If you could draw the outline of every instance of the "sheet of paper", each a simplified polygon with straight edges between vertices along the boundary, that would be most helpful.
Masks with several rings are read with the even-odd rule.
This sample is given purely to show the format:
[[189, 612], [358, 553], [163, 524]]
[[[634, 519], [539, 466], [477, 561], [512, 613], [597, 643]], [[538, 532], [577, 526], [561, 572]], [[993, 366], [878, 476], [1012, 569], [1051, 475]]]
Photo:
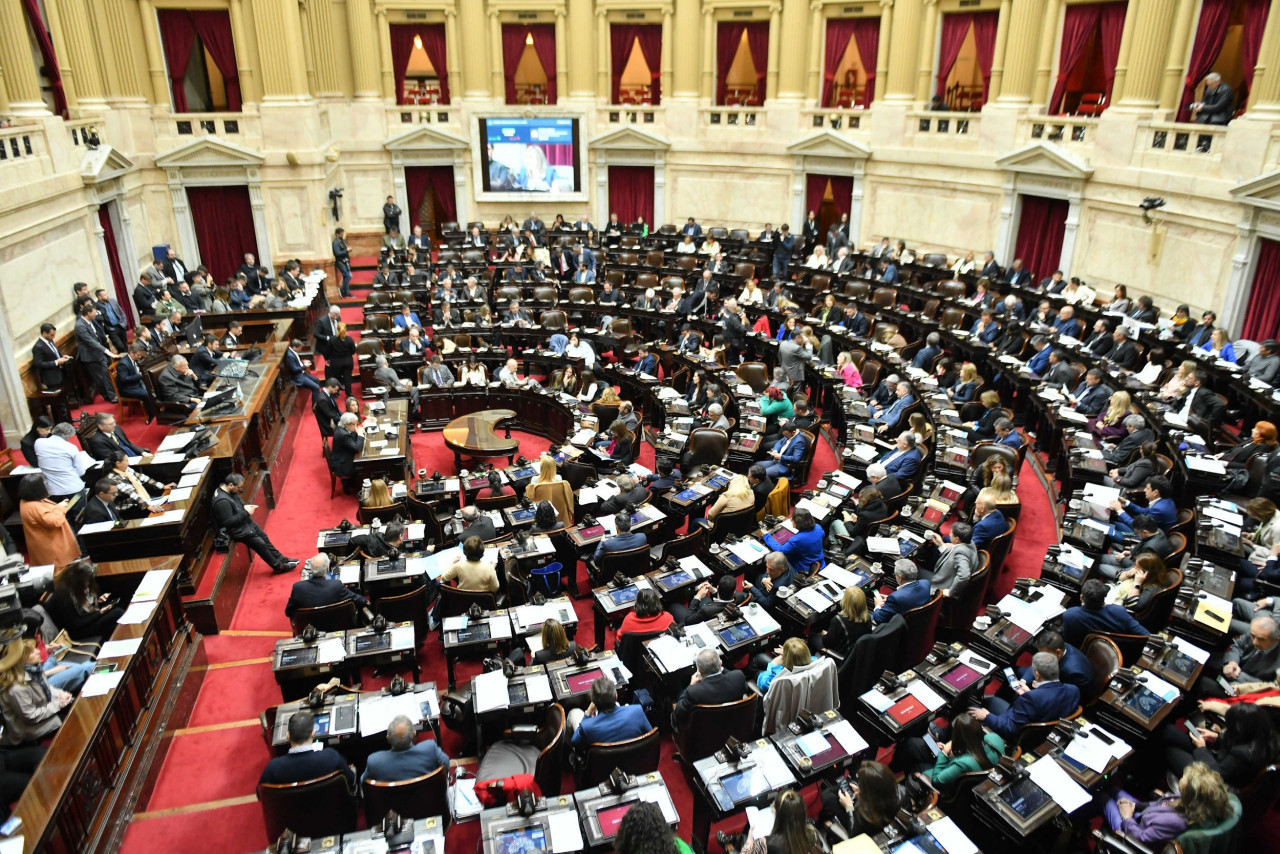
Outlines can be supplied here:
[[1016, 596], [1007, 595], [1000, 600], [997, 606], [1002, 612], [1008, 614], [1008, 619], [1020, 628], [1033, 634], [1039, 631], [1046, 618], [1032, 606]]
[[548, 817], [548, 830], [551, 837], [552, 854], [559, 854], [581, 851], [584, 847], [578, 815], [576, 809], [570, 809], [552, 813]]
[[1054, 801], [1067, 813], [1071, 813], [1090, 801], [1089, 793], [1074, 781], [1060, 765], [1050, 757], [1035, 762], [1027, 769], [1031, 780], [1047, 792]]
[[898, 539], [895, 537], [887, 537], [871, 536], [866, 538], [867, 547], [870, 552], [880, 554], [888, 554], [899, 556], [901, 552]]
[[1244, 525], [1244, 518], [1240, 513], [1223, 509], [1214, 505], [1206, 505], [1203, 509], [1204, 514], [1211, 518], [1217, 519], [1238, 527]]
[[1172, 702], [1180, 696], [1180, 690], [1166, 680], [1149, 671], [1145, 671], [1137, 676], [1137, 680], [1144, 685], [1151, 691], [1162, 698], [1166, 702]]
[[805, 734], [796, 738], [796, 745], [806, 757], [811, 757], [828, 749], [828, 742], [825, 733], [820, 730], [816, 730]]
[[139, 524], [143, 527], [180, 522], [183, 518], [185, 511], [184, 509], [168, 510], [161, 514], [143, 519]]
[[948, 854], [978, 854], [980, 849], [965, 835], [950, 817], [945, 816], [928, 825], [927, 830]]
[[392, 698], [385, 696], [371, 698], [361, 697], [359, 704], [358, 716], [359, 720], [359, 732], [362, 737], [368, 737], [386, 731], [394, 715], [388, 702]]
[[659, 660], [667, 672], [673, 672], [693, 665], [696, 648], [690, 648], [679, 640], [669, 635], [661, 635], [648, 643], [647, 647]]
[[198, 485], [202, 478], [200, 471], [192, 474], [186, 474], [181, 477], [177, 484], [178, 488], [194, 487]]
[[894, 705], [894, 701], [878, 689], [873, 688], [861, 695], [861, 698], [877, 712], [883, 712]]
[[743, 615], [746, 621], [756, 632], [759, 637], [780, 630], [780, 624], [762, 607], [757, 603], [752, 603], [743, 610]]
[[1097, 737], [1091, 737], [1085, 732], [1074, 736], [1063, 753], [1066, 757], [1082, 764], [1099, 773], [1103, 773], [1112, 758], [1111, 747]]
[[465, 615], [457, 616], [445, 617], [443, 623], [442, 630], [446, 632], [451, 631], [460, 631], [467, 628], [469, 618]]
[[1183, 457], [1188, 468], [1199, 471], [1221, 475], [1226, 473], [1226, 467], [1221, 461], [1211, 457], [1189, 454]]
[[501, 670], [497, 670], [476, 675], [473, 680], [473, 701], [476, 714], [499, 709], [507, 708], [509, 704], [508, 680]]
[[[754, 839], [764, 840], [772, 831], [775, 819], [775, 813], [773, 807], [760, 808], [753, 806], [747, 806], [745, 812]], [[822, 744], [825, 750], [825, 738]]]
[[110, 520], [105, 521], [85, 524], [79, 530], [79, 534], [91, 534], [104, 533], [112, 530], [116, 523]]
[[127, 657], [136, 654], [142, 643], [142, 638], [108, 641], [103, 644], [98, 654], [98, 660]]
[[161, 442], [157, 448], [157, 452], [174, 451], [179, 451], [185, 448], [192, 441], [196, 438], [196, 433], [193, 431], [182, 433], [172, 433], [166, 436]]
[[1117, 488], [1113, 488], [1098, 484], [1089, 483], [1084, 486], [1082, 490], [1083, 497], [1102, 506], [1106, 506], [1120, 498], [1120, 490]]
[[759, 542], [751, 538], [747, 538], [740, 541], [729, 546], [730, 552], [740, 558], [745, 562], [749, 563], [759, 559], [766, 553], [766, 548]]
[[693, 573], [699, 578], [705, 578], [711, 575], [711, 571], [701, 560], [697, 555], [689, 555], [678, 560], [678, 565], [680, 568]]
[[921, 701], [931, 712], [935, 711], [945, 705], [945, 699], [923, 681], [918, 679], [908, 683], [907, 691]]
[[0, 839], [0, 854], [22, 854], [25, 844], [24, 839], [24, 835], [20, 834], [16, 836]]
[[92, 674], [83, 685], [80, 692], [82, 697], [91, 697], [104, 695], [118, 686], [125, 674], [123, 670], [117, 670], [112, 672]]
[[659, 805], [665, 819], [669, 822], [679, 822], [679, 816], [675, 808], [669, 793], [665, 787], [647, 786], [641, 788], [638, 793], [641, 800]]
[[782, 756], [771, 746], [766, 749], [756, 749], [752, 754], [772, 788], [778, 789], [795, 783], [795, 779]]
[[1070, 408], [1060, 408], [1055, 411], [1059, 417], [1075, 423], [1088, 423], [1089, 417]]
[[166, 498], [169, 503], [187, 500], [191, 497], [193, 491], [193, 487], [178, 487], [170, 491]]
[[505, 615], [500, 616], [492, 616], [488, 618], [488, 622], [490, 629], [490, 638], [497, 639], [511, 638], [513, 630], [510, 618]]
[[809, 586], [801, 589], [796, 593], [796, 598], [808, 605], [816, 612], [820, 612], [831, 606], [831, 602], [823, 593], [813, 586]]
[[187, 462], [181, 470], [183, 474], [189, 474], [202, 472], [207, 468], [211, 461], [209, 457], [195, 457]]
[[393, 650], [410, 649], [415, 646], [414, 628], [412, 624], [407, 626], [398, 626], [390, 629], [391, 643]]
[[317, 663], [323, 664], [340, 662], [345, 659], [345, 645], [343, 637], [331, 637], [320, 640], [317, 644]]
[[1200, 648], [1178, 636], [1173, 637], [1173, 645], [1183, 654], [1201, 664], [1207, 663], [1209, 656], [1209, 652]]
[[841, 746], [848, 754], [853, 755], [867, 748], [868, 744], [853, 727], [848, 720], [840, 720], [827, 727], [828, 732], [837, 739]]
[[131, 603], [125, 611], [118, 622], [123, 625], [138, 624], [146, 621], [154, 611], [156, 606], [156, 601]]
[[536, 674], [526, 678], [525, 682], [529, 703], [551, 702], [553, 698], [551, 684], [548, 676], [544, 674]]

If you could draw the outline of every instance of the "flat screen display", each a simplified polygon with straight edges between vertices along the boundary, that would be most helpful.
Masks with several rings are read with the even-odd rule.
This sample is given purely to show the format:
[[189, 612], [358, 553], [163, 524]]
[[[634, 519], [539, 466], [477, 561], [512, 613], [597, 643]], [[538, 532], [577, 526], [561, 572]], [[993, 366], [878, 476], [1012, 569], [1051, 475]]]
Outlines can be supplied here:
[[665, 577], [663, 580], [664, 585], [671, 588], [691, 582], [694, 580], [688, 571], [680, 570]]
[[726, 646], [731, 647], [749, 641], [757, 635], [754, 630], [748, 623], [742, 622], [718, 630], [719, 636]]
[[485, 623], [484, 624], [474, 625], [457, 631], [457, 638], [459, 643], [490, 640], [491, 636], [489, 624]]
[[757, 767], [751, 767], [719, 779], [720, 783], [735, 803], [746, 800], [771, 788], [762, 770]]
[[545, 829], [539, 826], [499, 832], [494, 837], [494, 848], [497, 854], [533, 854], [533, 852], [544, 852], [548, 849]]
[[964, 664], [960, 663], [942, 675], [942, 681], [957, 691], [961, 690], [976, 681], [981, 675], [978, 671]]
[[603, 836], [608, 837], [616, 836], [619, 824], [635, 802], [633, 801], [599, 810], [597, 814]]
[[330, 728], [331, 716], [329, 712], [325, 712], [320, 714], [315, 715], [314, 720], [316, 734], [319, 736], [324, 736], [329, 734]]
[[280, 662], [281, 666], [296, 666], [313, 664], [317, 661], [318, 653], [318, 648], [312, 647], [286, 650], [282, 652]]
[[636, 585], [629, 585], [623, 588], [609, 591], [609, 596], [615, 605], [623, 605], [635, 601], [638, 594], [638, 589]]
[[486, 192], [574, 193], [580, 190], [578, 152], [578, 121], [572, 118], [517, 118], [492, 117], [479, 119], [479, 133], [485, 144], [481, 157], [483, 188]]
[[826, 733], [827, 746], [818, 752], [808, 756], [815, 767], [834, 761], [848, 755], [836, 737]]
[[603, 674], [601, 668], [594, 668], [584, 672], [572, 674], [566, 676], [566, 683], [570, 691], [574, 693], [580, 693], [588, 690], [596, 679], [600, 678]]
[[379, 649], [388, 649], [391, 645], [391, 636], [389, 632], [385, 632], [381, 634], [369, 634], [357, 636], [355, 643], [355, 652], [366, 652]]
[[998, 797], [1018, 815], [1024, 819], [1028, 819], [1039, 809], [1049, 801], [1049, 795], [1041, 788], [1029, 779], [1025, 778], [999, 793]]
[[1126, 704], [1143, 718], [1149, 720], [1160, 711], [1164, 704], [1164, 700], [1145, 686], [1140, 686], [1126, 699]]

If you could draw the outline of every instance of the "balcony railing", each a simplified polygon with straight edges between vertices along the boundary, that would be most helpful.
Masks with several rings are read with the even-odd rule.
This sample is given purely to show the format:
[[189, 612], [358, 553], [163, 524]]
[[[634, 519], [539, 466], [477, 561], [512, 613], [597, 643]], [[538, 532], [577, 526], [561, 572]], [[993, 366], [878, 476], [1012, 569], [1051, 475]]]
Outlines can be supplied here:
[[153, 117], [155, 135], [159, 138], [165, 138], [180, 144], [186, 142], [195, 137], [215, 136], [224, 140], [251, 148], [260, 148], [262, 132], [260, 116], [255, 113], [209, 112], [205, 113], [177, 113]]
[[802, 111], [802, 126], [816, 130], [826, 128], [838, 131], [859, 131], [868, 130], [870, 126], [871, 113], [867, 110], [860, 107], [843, 107], [839, 108], [812, 109]]
[[48, 155], [43, 125], [32, 124], [0, 129], [0, 163], [33, 162]]
[[102, 133], [99, 127], [99, 120], [95, 118], [74, 120], [65, 123], [73, 147], [94, 149], [103, 142]]
[[388, 127], [393, 133], [396, 127], [404, 126], [430, 124], [452, 126], [458, 124], [458, 118], [454, 108], [448, 105], [432, 104], [403, 104], [388, 108]]
[[1165, 122], [1151, 122], [1148, 126], [1139, 128], [1139, 150], [1176, 154], [1184, 153], [1191, 155], [1220, 154], [1227, 134], [1227, 127]]
[[765, 110], [761, 107], [733, 106], [713, 106], [702, 109], [704, 120], [704, 125], [723, 126], [763, 127], [764, 123]]
[[1020, 137], [1026, 141], [1044, 141], [1066, 146], [1075, 145], [1092, 145], [1097, 129], [1097, 119], [1062, 116], [1027, 117], [1019, 122], [1025, 127], [1025, 136]]
[[648, 125], [661, 124], [663, 109], [660, 105], [627, 104], [625, 105], [610, 105], [602, 111], [606, 123], [610, 125]]
[[917, 137], [924, 136], [936, 138], [976, 137], [981, 116], [980, 112], [956, 112], [928, 111], [908, 113], [908, 134]]

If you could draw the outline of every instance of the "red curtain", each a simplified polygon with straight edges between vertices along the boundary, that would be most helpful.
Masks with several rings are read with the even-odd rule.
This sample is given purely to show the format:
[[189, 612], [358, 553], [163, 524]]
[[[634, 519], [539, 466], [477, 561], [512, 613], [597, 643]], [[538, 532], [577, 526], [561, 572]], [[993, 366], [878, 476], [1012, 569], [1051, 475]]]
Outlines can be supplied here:
[[[215, 282], [222, 282], [239, 268], [245, 253], [257, 253], [257, 243], [248, 191], [246, 186], [215, 186], [211, 187], [188, 187], [186, 192], [202, 261], [209, 270]], [[270, 264], [270, 259], [259, 258], [257, 262], [265, 266]]]
[[119, 261], [118, 246], [107, 206], [99, 206], [98, 211], [99, 223], [104, 232], [103, 237], [106, 246], [109, 269], [116, 299], [125, 315], [126, 325], [130, 327], [134, 325], [133, 303], [129, 289], [129, 282], [125, 277]]
[[[1245, 5], [1241, 48], [1244, 77], [1244, 87], [1247, 93], [1251, 88], [1255, 70], [1259, 58], [1261, 42], [1271, 4], [1270, 0], [1248, 0]], [[1237, 103], [1243, 103], [1242, 99]]]
[[419, 219], [418, 212], [429, 189], [433, 192], [437, 203], [436, 215], [439, 222], [456, 221], [456, 202], [453, 167], [445, 165], [424, 167], [405, 167], [406, 186], [409, 204], [410, 227], [422, 224]]
[[632, 25], [628, 24], [612, 24], [610, 31], [612, 71], [611, 90], [612, 104], [620, 104], [620, 88], [621, 78], [638, 40], [639, 47], [650, 72], [649, 97], [651, 105], [660, 103], [662, 27], [657, 24]]
[[413, 48], [414, 37], [417, 33], [417, 27], [413, 25], [390, 25], [390, 46], [392, 58], [394, 81], [397, 104], [405, 104], [404, 87], [407, 72], [407, 68]]
[[755, 104], [763, 104], [766, 97], [766, 83], [768, 58], [769, 22], [750, 22], [746, 27], [748, 46], [756, 72], [756, 81]]
[[228, 12], [220, 11], [193, 11], [188, 13], [195, 31], [214, 62], [224, 80], [229, 112], [239, 112], [242, 106], [233, 36]]
[[525, 47], [526, 36], [528, 32], [527, 28], [519, 25], [503, 24], [502, 29], [502, 36], [504, 71], [507, 104], [518, 104], [515, 82], [515, 73]]
[[1244, 339], [1259, 341], [1280, 337], [1280, 242], [1260, 238], [1261, 244], [1248, 303], [1246, 317], [1241, 334]]
[[973, 13], [973, 24], [977, 57], [983, 81], [982, 95], [984, 103], [987, 99], [994, 58], [994, 49], [998, 25], [998, 11]]
[[185, 76], [195, 40], [195, 30], [187, 11], [175, 9], [161, 9], [157, 13], [161, 38], [169, 73], [174, 113], [182, 113], [187, 111], [187, 104], [185, 92]]
[[1194, 90], [1213, 65], [1221, 51], [1232, 13], [1233, 0], [1203, 0], [1193, 47], [1189, 61], [1177, 121], [1190, 121], [1188, 105], [1194, 101]]
[[719, 23], [717, 28], [716, 87], [716, 105], [722, 105], [726, 104], [727, 90], [727, 77], [738, 49], [746, 25], [742, 23], [729, 21]]
[[620, 87], [622, 75], [630, 58], [637, 34], [635, 25], [623, 24], [613, 24], [610, 28], [610, 39], [612, 71], [611, 76], [611, 104], [619, 104], [621, 99]]
[[816, 213], [820, 211], [826, 189], [830, 176], [822, 174], [808, 173], [806, 177], [806, 210]]
[[655, 222], [653, 213], [654, 199], [654, 172], [652, 166], [609, 166], [608, 182], [608, 194], [610, 211], [617, 214], [621, 223], [634, 223], [642, 216], [647, 223]]
[[1079, 62], [1099, 20], [1101, 8], [1099, 4], [1069, 5], [1065, 13], [1059, 60], [1059, 72], [1050, 102], [1051, 112], [1062, 113], [1062, 102], [1065, 95], [1069, 76]]
[[[836, 107], [832, 97], [835, 90], [835, 76], [840, 62], [847, 49], [849, 41], [853, 37], [855, 25], [858, 19], [842, 19], [834, 18], [827, 21], [825, 52], [824, 57], [824, 72], [822, 96], [820, 103], [821, 107]], [[863, 64], [867, 63], [864, 57]], [[871, 63], [874, 67], [874, 58]]]
[[55, 102], [55, 112], [65, 119], [68, 115], [67, 104], [56, 56], [48, 30], [45, 26], [36, 0], [24, 0], [24, 10], [31, 29], [35, 36], [42, 59], [44, 73], [50, 84]]
[[447, 60], [445, 29], [443, 23], [433, 25], [424, 25], [418, 28], [418, 34], [422, 37], [423, 48], [437, 75], [440, 92], [439, 103], [445, 105], [450, 104], [450, 95]]
[[853, 178], [848, 176], [807, 173], [806, 178], [806, 210], [818, 212], [823, 202], [828, 182], [830, 182], [833, 198], [833, 203], [838, 213], [842, 215], [851, 213]]
[[1028, 195], [1021, 195], [1021, 212], [1014, 256], [1023, 260], [1023, 268], [1031, 272], [1034, 281], [1050, 273], [1059, 267], [1069, 205], [1068, 201]]
[[1127, 12], [1127, 2], [1103, 4], [1099, 17], [1100, 39], [1106, 83], [1106, 104], [1110, 103], [1117, 66], [1124, 23]]
[[866, 76], [863, 103], [863, 107], [869, 107], [874, 98], [880, 22], [879, 18], [872, 17], [855, 19], [854, 34], [856, 45]]
[[973, 13], [943, 14], [936, 94], [945, 96], [947, 80], [955, 64], [969, 29], [973, 22]]
[[556, 80], [557, 74], [555, 36], [555, 29], [553, 24], [537, 24], [529, 26], [528, 31], [533, 35], [533, 46], [545, 73], [547, 78], [546, 99], [547, 104], [557, 104], [557, 85]]
[[654, 106], [661, 103], [661, 79], [662, 27], [659, 23], [636, 26], [641, 52], [650, 71], [650, 101]]

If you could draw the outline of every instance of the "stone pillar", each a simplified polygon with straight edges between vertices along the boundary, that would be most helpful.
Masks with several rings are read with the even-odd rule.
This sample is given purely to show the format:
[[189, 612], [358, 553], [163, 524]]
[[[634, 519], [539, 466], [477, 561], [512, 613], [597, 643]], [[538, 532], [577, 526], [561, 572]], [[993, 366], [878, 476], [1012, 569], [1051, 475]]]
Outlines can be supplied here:
[[76, 106], [82, 111], [98, 111], [106, 109], [105, 92], [98, 54], [86, 4], [81, 0], [46, 0], [46, 8], [49, 14], [51, 29], [56, 29], [61, 38], [55, 38], [55, 48], [58, 52], [60, 69], [64, 82], [72, 79]]
[[695, 97], [699, 94], [700, 45], [699, 28], [703, 18], [699, 13], [699, 0], [675, 0], [674, 27], [664, 31], [664, 54], [667, 41], [673, 41], [672, 86], [670, 93], [664, 91], [663, 95]]
[[882, 28], [881, 44], [888, 42], [888, 72], [884, 90], [883, 101], [912, 102], [915, 92], [915, 80], [918, 68], [918, 57], [921, 49], [920, 38], [921, 21], [926, 0], [896, 0], [894, 4], [894, 26], [890, 38], [886, 39]]
[[[307, 18], [310, 24], [312, 48], [321, 59], [315, 66], [315, 81], [313, 92], [318, 95], [339, 95], [343, 92], [337, 64], [326, 58], [335, 56], [337, 50], [334, 33], [332, 3], [311, 1], [307, 5]], [[237, 52], [237, 60], [241, 52]]]
[[1127, 17], [1133, 19], [1131, 39], [1127, 59], [1127, 72], [1122, 90], [1118, 68], [1116, 86], [1113, 90], [1113, 102], [1117, 107], [1144, 110], [1154, 109], [1159, 103], [1173, 21], [1167, 0], [1131, 0]]
[[[567, 72], [568, 86], [566, 95], [591, 98], [597, 89], [593, 83], [593, 58], [589, 50], [567, 50], [568, 65]], [[587, 33], [591, 30], [593, 22], [592, 0], [569, 0], [564, 28], [560, 28], [567, 34]], [[557, 52], [559, 53], [560, 32], [557, 32]]]
[[607, 103], [611, 103], [612, 95], [612, 57], [611, 24], [608, 19], [608, 7], [600, 6], [595, 9], [596, 27], [596, 81], [595, 94], [600, 97], [605, 98]]
[[490, 97], [490, 76], [491, 62], [500, 62], [500, 53], [490, 58], [490, 40], [483, 37], [489, 23], [482, 3], [476, 2], [458, 4], [458, 31], [467, 33], [467, 43], [464, 49], [460, 42], [456, 48], [461, 56], [463, 89], [451, 82], [451, 97], [462, 95], [468, 98], [486, 99]]
[[[780, 67], [774, 96], [796, 100], [804, 99], [806, 65], [805, 58], [798, 50], [784, 50], [779, 58]], [[804, 0], [784, 0], [781, 17], [780, 43], [786, 45], [812, 44], [809, 34], [810, 13]]]
[[[815, 4], [811, 7], [808, 46], [809, 61], [805, 91], [805, 95], [809, 102], [822, 109], [825, 105], [818, 102], [821, 96], [823, 78], [824, 44], [827, 19], [823, 16], [821, 7]], [[871, 58], [869, 64], [874, 68], [876, 58]]]
[[0, 0], [0, 80], [7, 95], [9, 113], [14, 116], [43, 116], [51, 114], [42, 99], [36, 63], [31, 50], [26, 21], [20, 0]]
[[[245, 26], [243, 4], [242, 0], [231, 0], [229, 14], [236, 51], [236, 59], [242, 103], [260, 103], [262, 99], [262, 88], [255, 69], [249, 59], [250, 54], [248, 31]], [[330, 11], [326, 8], [326, 18]]]
[[778, 89], [779, 66], [780, 62], [779, 50], [781, 31], [781, 2], [776, 0], [770, 4], [770, 24], [767, 57], [766, 88], [762, 101], [776, 97]]
[[[992, 70], [986, 101], [993, 102], [1011, 101], [1018, 103], [1015, 87], [1008, 87], [1011, 91], [1006, 99], [1005, 73], [1006, 65], [1016, 65], [1021, 53], [1031, 51], [1030, 33], [1025, 32], [1026, 16], [1011, 12], [1010, 0], [1002, 0], [998, 15], [996, 39], [993, 49]], [[1029, 2], [1038, 2], [1038, 0], [1019, 0], [1018, 13], [1023, 12]], [[1011, 39], [1010, 33], [1011, 29], [1015, 31]]]
[[881, 12], [881, 22], [878, 41], [877, 56], [875, 60], [876, 78], [874, 100], [878, 101], [884, 98], [888, 90], [889, 42], [892, 32], [894, 0], [880, 0]]
[[[390, 34], [386, 11], [384, 7], [379, 6], [376, 10], [376, 21], [375, 25], [378, 63], [380, 83], [380, 94], [385, 103], [394, 104], [397, 100], [397, 93], [395, 89], [395, 79], [390, 49]], [[407, 206], [402, 205], [402, 210], [408, 210]], [[373, 45], [366, 45], [368, 49]]]
[[1198, 4], [1193, 0], [1179, 0], [1174, 15], [1163, 77], [1160, 87], [1159, 102], [1160, 110], [1175, 111], [1182, 92], [1186, 60], [1195, 14]]
[[1035, 71], [1031, 104], [1044, 106], [1051, 92], [1051, 82], [1053, 78], [1053, 61], [1056, 47], [1060, 40], [1058, 22], [1061, 14], [1062, 0], [1046, 0], [1040, 32], [1040, 39]]
[[445, 9], [446, 61], [449, 76], [450, 90], [450, 99], [452, 103], [463, 94], [466, 81], [460, 69], [459, 60], [461, 48], [456, 8]]
[[703, 9], [702, 22], [702, 71], [700, 89], [700, 97], [709, 101], [714, 100], [716, 90], [715, 71], [715, 65], [718, 48], [717, 42], [718, 24], [714, 16], [715, 8], [708, 6]]
[[172, 108], [172, 101], [169, 84], [159, 33], [158, 19], [151, 0], [139, 0], [139, 10], [142, 20], [142, 32], [152, 87], [152, 103], [158, 105], [168, 105]]
[[[934, 88], [932, 84], [933, 79], [934, 47], [937, 41], [937, 29], [939, 18], [936, 0], [926, 0], [924, 25], [921, 32], [922, 44], [915, 93], [915, 101], [923, 103], [929, 102]], [[852, 215], [849, 220], [854, 221]]]
[[1126, 87], [1128, 64], [1128, 59], [1134, 37], [1133, 33], [1136, 19], [1140, 13], [1138, 6], [1143, 0], [1130, 0], [1127, 10], [1123, 28], [1111, 98], [1113, 104], [1123, 97]]
[[[351, 52], [351, 61], [355, 98], [359, 100], [375, 100], [380, 97], [377, 62], [378, 52], [374, 50], [376, 34], [370, 0], [347, 0], [347, 22]], [[479, 3], [462, 3], [463, 8], [473, 5], [480, 7]]]
[[[260, 42], [258, 56], [262, 82], [262, 101], [296, 101], [308, 95], [305, 65], [302, 55], [302, 47], [297, 36], [302, 30], [297, 3], [270, 3], [256, 2], [252, 7], [256, 32], [284, 34], [279, 38], [266, 38]], [[362, 42], [367, 49], [372, 40]]]
[[1269, 121], [1280, 120], [1280, 11], [1273, 6], [1268, 18], [1260, 48], [1259, 57], [1256, 67], [1246, 117]]
[[660, 97], [664, 100], [668, 98], [673, 90], [673, 42], [675, 38], [673, 9], [668, 3], [663, 9], [660, 84]]
[[555, 12], [554, 28], [556, 65], [556, 77], [557, 99], [562, 97], [561, 93], [570, 94], [568, 66], [569, 39], [565, 11], [559, 8]]
[[304, 63], [308, 91], [312, 93], [318, 93], [319, 89], [315, 64], [313, 57], [317, 51], [311, 18], [313, 6], [306, 0], [298, 0]]
[[[502, 39], [502, 24], [499, 18], [500, 11], [495, 7], [489, 7], [488, 12], [488, 26], [490, 34], [490, 52], [493, 60], [489, 63], [492, 96], [500, 102], [505, 102], [505, 88], [504, 59]], [[482, 4], [476, 3], [469, 4], [463, 3], [464, 8], [471, 6], [478, 7]]]

